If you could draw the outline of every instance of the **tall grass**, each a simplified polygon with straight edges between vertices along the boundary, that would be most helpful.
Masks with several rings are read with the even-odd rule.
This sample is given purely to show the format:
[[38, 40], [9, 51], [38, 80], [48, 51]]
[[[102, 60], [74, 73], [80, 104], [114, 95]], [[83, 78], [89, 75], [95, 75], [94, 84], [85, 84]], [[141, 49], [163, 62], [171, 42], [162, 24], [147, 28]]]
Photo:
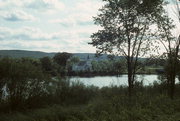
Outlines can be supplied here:
[[[173, 100], [169, 99], [164, 89], [164, 85], [157, 84], [150, 86], [144, 87], [140, 84], [136, 84], [134, 90], [134, 95], [130, 102], [127, 96], [127, 87], [119, 87], [115, 86], [109, 87], [104, 87], [100, 89], [96, 87], [90, 86], [86, 86], [80, 83], [74, 83], [70, 84], [70, 82], [62, 81], [60, 85], [66, 85], [66, 88], [62, 87], [55, 91], [55, 95], [51, 101], [51, 103], [47, 104], [40, 108], [34, 109], [30, 109], [22, 111], [15, 111], [7, 113], [5, 112], [0, 114], [0, 121], [180, 121], [180, 85], [176, 85], [176, 98]], [[57, 91], [62, 91], [61, 93]]]

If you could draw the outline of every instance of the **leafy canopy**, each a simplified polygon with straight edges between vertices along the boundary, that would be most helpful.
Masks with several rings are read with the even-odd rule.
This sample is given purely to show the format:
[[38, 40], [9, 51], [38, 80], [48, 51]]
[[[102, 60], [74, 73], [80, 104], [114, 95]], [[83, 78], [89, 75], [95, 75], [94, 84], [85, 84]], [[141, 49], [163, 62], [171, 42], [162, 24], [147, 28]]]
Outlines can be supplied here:
[[[146, 50], [148, 46], [149, 47], [148, 43], [150, 42], [149, 39], [151, 35], [151, 30], [150, 26], [152, 26], [156, 18], [157, 14], [161, 14], [161, 12], [163, 12], [162, 6], [163, 2], [162, 0], [102, 0], [107, 3], [99, 10], [100, 12], [97, 17], [94, 17], [95, 24], [100, 25], [102, 29], [92, 35], [92, 42], [90, 43], [98, 49], [97, 53], [104, 53], [102, 52], [111, 53], [116, 52], [114, 53], [118, 54], [123, 52], [124, 55], [129, 56], [130, 56], [130, 53], [134, 56], [139, 53], [140, 50]], [[143, 40], [146, 45], [147, 46], [142, 46], [143, 44]], [[129, 48], [127, 49], [125, 51], [125, 48]], [[129, 55], [128, 54], [129, 51]]]

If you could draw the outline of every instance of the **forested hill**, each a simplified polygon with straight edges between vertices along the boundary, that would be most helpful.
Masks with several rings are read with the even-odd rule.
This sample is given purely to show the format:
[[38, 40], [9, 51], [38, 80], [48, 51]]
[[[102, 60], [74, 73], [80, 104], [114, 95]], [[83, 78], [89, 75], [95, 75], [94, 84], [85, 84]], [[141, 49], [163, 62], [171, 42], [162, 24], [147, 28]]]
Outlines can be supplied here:
[[54, 53], [49, 53], [38, 51], [32, 51], [18, 50], [0, 50], [0, 56], [1, 58], [4, 57], [20, 58], [25, 57], [37, 58], [41, 58], [47, 56], [52, 57], [56, 54]]
[[[5, 57], [20, 58], [24, 57], [37, 58], [41, 58], [46, 56], [51, 57], [52, 57], [57, 53], [55, 52], [50, 53], [38, 51], [34, 51], [18, 50], [0, 50], [0, 58]], [[107, 55], [105, 54], [97, 58], [95, 57], [95, 53], [73, 53], [74, 56], [78, 56], [80, 59], [84, 60], [88, 58], [91, 59], [100, 60], [107, 59]]]

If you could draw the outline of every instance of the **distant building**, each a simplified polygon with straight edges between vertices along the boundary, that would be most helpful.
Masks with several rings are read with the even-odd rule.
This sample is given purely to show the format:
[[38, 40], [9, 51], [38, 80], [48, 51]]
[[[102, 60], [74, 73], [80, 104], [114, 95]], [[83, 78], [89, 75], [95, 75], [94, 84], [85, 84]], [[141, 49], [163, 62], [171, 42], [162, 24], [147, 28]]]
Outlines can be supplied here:
[[80, 62], [74, 65], [73, 64], [72, 71], [92, 71], [92, 68], [91, 59], [89, 59], [89, 55], [88, 54], [87, 60], [80, 61]]

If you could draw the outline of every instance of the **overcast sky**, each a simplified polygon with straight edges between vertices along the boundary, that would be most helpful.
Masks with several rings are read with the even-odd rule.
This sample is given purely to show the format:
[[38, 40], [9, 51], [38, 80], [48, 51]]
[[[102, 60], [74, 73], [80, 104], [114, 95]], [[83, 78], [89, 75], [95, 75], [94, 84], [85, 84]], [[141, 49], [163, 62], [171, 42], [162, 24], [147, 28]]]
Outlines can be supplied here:
[[91, 42], [90, 35], [98, 30], [98, 26], [94, 25], [93, 21], [92, 16], [96, 16], [99, 8], [103, 6], [102, 0], [0, 0], [0, 50], [10, 49], [33, 50], [37, 51], [54, 52], [60, 52], [64, 51], [69, 52], [95, 52], [96, 50], [93, 46], [86, 43]]
[[87, 43], [91, 41], [90, 36], [92, 33], [97, 31], [98, 27], [94, 25], [93, 21], [92, 16], [96, 16], [99, 8], [101, 8], [102, 4], [101, 0], [0, 0], [0, 49], [13, 49], [30, 50], [34, 50], [50, 52], [60, 52], [64, 51], [69, 52], [95, 52], [95, 48], [87, 44]]

